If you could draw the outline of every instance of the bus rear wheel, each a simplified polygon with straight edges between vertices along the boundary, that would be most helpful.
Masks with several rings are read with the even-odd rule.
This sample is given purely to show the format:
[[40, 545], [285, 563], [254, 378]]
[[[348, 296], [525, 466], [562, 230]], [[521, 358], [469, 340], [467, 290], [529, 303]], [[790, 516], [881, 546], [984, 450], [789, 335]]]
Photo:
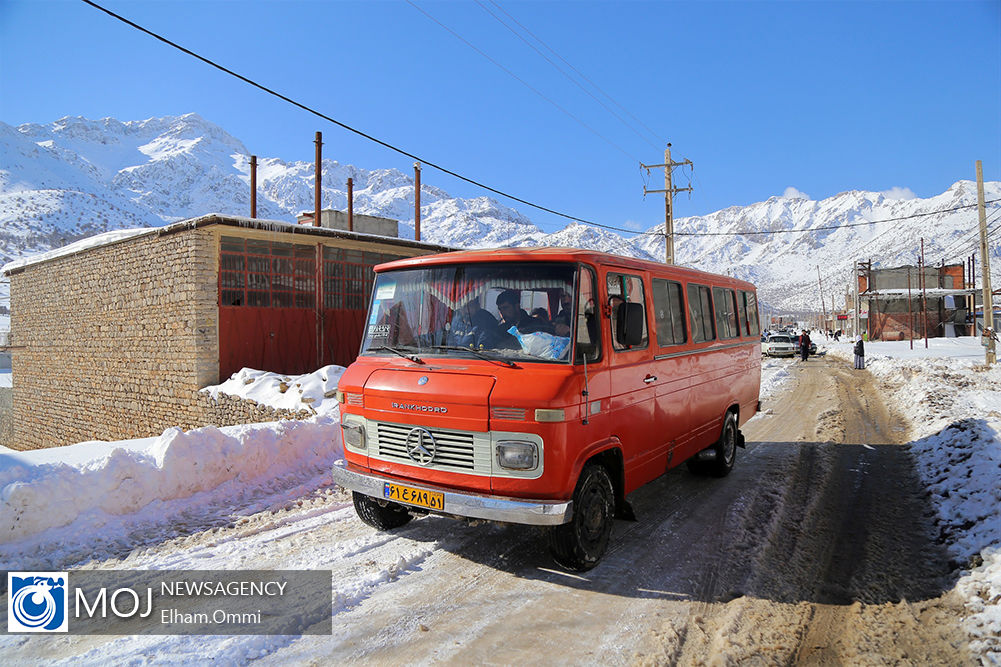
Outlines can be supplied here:
[[352, 492], [353, 503], [358, 517], [366, 524], [379, 530], [390, 530], [404, 525], [412, 519], [412, 515], [404, 506], [387, 501], [381, 501], [375, 498], [356, 492]]
[[715, 444], [705, 450], [704, 453], [708, 454], [708, 458], [703, 458], [703, 451], [696, 455], [687, 461], [687, 466], [692, 473], [711, 476], [721, 478], [726, 476], [733, 470], [739, 438], [739, 433], [736, 414], [732, 411], [728, 411], [724, 419], [723, 427], [720, 438]]
[[586, 466], [582, 472], [573, 495], [573, 517], [570, 522], [550, 528], [550, 550], [557, 563], [571, 571], [586, 571], [597, 565], [607, 548], [615, 511], [615, 492], [607, 470], [599, 464], [591, 463]]
[[717, 455], [715, 460], [709, 468], [709, 473], [716, 477], [725, 477], [731, 472], [734, 466], [738, 439], [738, 427], [735, 412], [727, 412], [720, 440], [715, 445]]

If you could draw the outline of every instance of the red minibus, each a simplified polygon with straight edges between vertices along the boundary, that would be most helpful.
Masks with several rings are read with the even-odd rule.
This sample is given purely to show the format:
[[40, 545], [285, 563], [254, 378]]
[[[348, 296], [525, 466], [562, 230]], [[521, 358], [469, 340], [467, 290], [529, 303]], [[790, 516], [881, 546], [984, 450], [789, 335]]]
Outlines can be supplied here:
[[739, 429], [759, 408], [761, 349], [755, 286], [747, 282], [696, 270], [591, 251], [556, 248], [514, 248], [449, 253], [395, 261], [378, 266], [360, 354], [338, 382], [345, 458], [334, 465], [334, 482], [352, 491], [355, 509], [363, 522], [385, 531], [428, 513], [549, 527], [552, 556], [564, 567], [582, 572], [597, 564], [606, 549], [613, 519], [633, 517], [626, 496], [684, 461], [695, 472], [722, 477], [730, 473], [743, 438]]

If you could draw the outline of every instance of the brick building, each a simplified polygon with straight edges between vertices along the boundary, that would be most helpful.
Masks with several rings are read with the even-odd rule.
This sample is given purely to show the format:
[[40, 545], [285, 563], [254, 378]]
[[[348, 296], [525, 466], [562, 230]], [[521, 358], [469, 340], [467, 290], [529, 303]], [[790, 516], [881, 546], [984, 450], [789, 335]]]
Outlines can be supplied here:
[[309, 372], [328, 364], [348, 365], [358, 350], [375, 265], [393, 259], [450, 250], [446, 247], [369, 234], [213, 214], [156, 228], [110, 233], [3, 267], [11, 282], [12, 431], [7, 447], [29, 449], [89, 441], [155, 436], [172, 425], [184, 428], [264, 420], [276, 416], [269, 409], [215, 404], [198, 390], [216, 384], [244, 366], [289, 374]]
[[[975, 290], [966, 286], [963, 264], [920, 268], [911, 266], [877, 269], [863, 269], [859, 275], [858, 293], [860, 313], [864, 315], [861, 321], [861, 330], [868, 333], [869, 340], [899, 340], [924, 337], [926, 321], [928, 338], [949, 336], [972, 335], [965, 320], [969, 310], [969, 297], [975, 294]], [[921, 287], [922, 271], [925, 286], [923, 299]]]

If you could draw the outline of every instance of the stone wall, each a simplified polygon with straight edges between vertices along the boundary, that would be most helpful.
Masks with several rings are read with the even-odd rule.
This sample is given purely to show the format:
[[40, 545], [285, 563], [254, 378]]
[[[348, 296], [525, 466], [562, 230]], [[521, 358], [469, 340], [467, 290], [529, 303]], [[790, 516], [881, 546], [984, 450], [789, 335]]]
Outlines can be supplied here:
[[7, 387], [0, 387], [0, 446], [5, 446], [9, 447], [13, 437], [12, 389]]
[[190, 428], [210, 423], [195, 397], [197, 389], [218, 382], [217, 242], [211, 230], [186, 230], [164, 235], [153, 234], [32, 265], [11, 274], [13, 421], [12, 449], [31, 449], [91, 440], [114, 440], [159, 435], [167, 424]]
[[205, 392], [198, 392], [195, 401], [198, 408], [203, 412], [205, 424], [211, 424], [221, 426], [276, 421], [283, 419], [302, 420], [315, 416], [316, 412], [310, 409], [296, 411], [285, 409], [278, 409], [268, 406], [259, 404], [249, 399], [243, 399], [225, 394], [219, 394], [218, 399], [214, 399]]

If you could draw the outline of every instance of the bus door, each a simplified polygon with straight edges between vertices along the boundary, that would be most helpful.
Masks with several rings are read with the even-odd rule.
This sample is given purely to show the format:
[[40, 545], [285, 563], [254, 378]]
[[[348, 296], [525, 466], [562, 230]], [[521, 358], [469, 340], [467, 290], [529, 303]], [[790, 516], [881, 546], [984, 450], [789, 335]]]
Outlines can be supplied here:
[[666, 465], [666, 445], [657, 429], [655, 375], [652, 368], [647, 319], [648, 308], [642, 275], [610, 271], [606, 274], [605, 328], [609, 339], [610, 413], [611, 434], [617, 436], [622, 444], [627, 491], [663, 473]]

